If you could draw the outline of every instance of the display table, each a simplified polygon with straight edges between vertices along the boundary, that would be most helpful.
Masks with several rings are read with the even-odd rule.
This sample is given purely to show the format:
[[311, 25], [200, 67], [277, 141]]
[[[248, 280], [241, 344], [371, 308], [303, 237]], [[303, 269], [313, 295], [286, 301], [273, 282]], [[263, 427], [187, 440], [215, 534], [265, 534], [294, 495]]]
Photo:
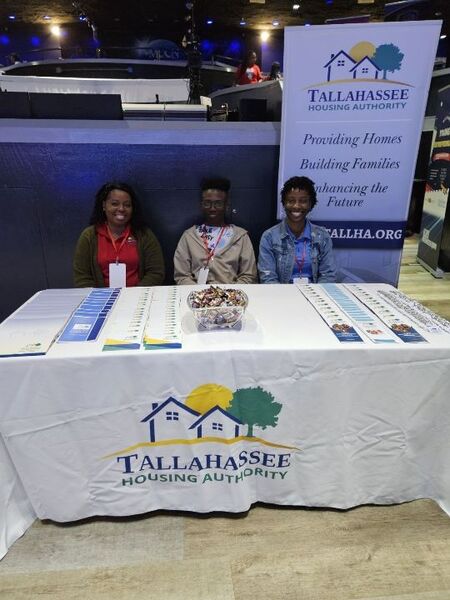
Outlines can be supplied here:
[[0, 437], [0, 559], [5, 555], [9, 548], [28, 528], [32, 524], [36, 517], [35, 513], [7, 451], [3, 441]]
[[[384, 299], [399, 293], [389, 286], [369, 284], [357, 286], [333, 285], [320, 295], [293, 285], [241, 286], [250, 298], [243, 322], [232, 329], [201, 331], [185, 302], [191, 287], [177, 288], [179, 306], [177, 315], [161, 312], [169, 288], [153, 288], [149, 306], [171, 327], [178, 321], [181, 347], [116, 350], [104, 343], [116, 329], [127, 304], [115, 304], [96, 341], [54, 343], [44, 356], [20, 356], [0, 359], [0, 431], [11, 460], [11, 469], [18, 474], [37, 518], [70, 521], [97, 515], [131, 515], [159, 509], [241, 512], [257, 501], [277, 504], [345, 508], [367, 503], [387, 504], [431, 497], [450, 514], [450, 334], [416, 305], [404, 319], [409, 325], [393, 323]], [[144, 309], [132, 306], [131, 323], [138, 323]], [[367, 319], [368, 307], [380, 312], [373, 322]]]

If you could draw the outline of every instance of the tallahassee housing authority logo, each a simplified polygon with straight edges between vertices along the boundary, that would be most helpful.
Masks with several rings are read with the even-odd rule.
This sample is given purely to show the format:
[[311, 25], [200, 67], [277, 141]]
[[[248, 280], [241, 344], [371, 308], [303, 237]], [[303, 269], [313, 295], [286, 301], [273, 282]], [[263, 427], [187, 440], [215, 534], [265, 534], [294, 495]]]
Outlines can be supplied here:
[[149, 439], [104, 457], [104, 459], [115, 458], [115, 465], [120, 467], [122, 486], [132, 486], [151, 481], [189, 483], [225, 482], [236, 484], [248, 477], [257, 477], [272, 480], [284, 480], [291, 464], [291, 455], [299, 448], [269, 441], [258, 435], [258, 431], [276, 427], [282, 407], [271, 393], [260, 387], [237, 389], [234, 393], [227, 387], [209, 383], [195, 388], [187, 397], [184, 404], [171, 396], [161, 402], [153, 403], [150, 412], [140, 420], [146, 427]]
[[326, 75], [326, 80], [306, 87], [308, 99], [308, 109], [313, 111], [322, 110], [394, 110], [405, 109], [409, 96], [411, 85], [407, 83], [387, 78], [388, 74], [400, 71], [404, 55], [396, 45], [388, 43], [377, 46], [367, 41], [361, 41], [356, 44], [347, 52], [342, 49], [332, 54], [330, 58], [322, 65]]

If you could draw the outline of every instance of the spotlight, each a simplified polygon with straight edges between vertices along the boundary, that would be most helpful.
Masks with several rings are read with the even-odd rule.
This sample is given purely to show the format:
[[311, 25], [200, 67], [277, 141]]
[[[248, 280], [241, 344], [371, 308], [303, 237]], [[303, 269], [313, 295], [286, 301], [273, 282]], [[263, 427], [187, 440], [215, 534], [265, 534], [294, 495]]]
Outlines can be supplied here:
[[298, 11], [300, 8], [300, 4], [293, 4], [292, 8], [294, 11]]
[[59, 37], [61, 33], [60, 27], [57, 25], [51, 27], [50, 31], [52, 35]]
[[274, 27], [278, 27], [280, 23], [279, 22], [278, 20], [274, 20], [272, 23], [273, 28]]
[[244, 18], [241, 18], [240, 23], [239, 22], [240, 26], [245, 26], [246, 24], [246, 22]]
[[207, 25], [211, 25], [213, 24], [213, 20], [211, 19], [207, 19], [206, 23]]
[[446, 34], [442, 34], [440, 37], [440, 39], [446, 39], [447, 35]]
[[9, 15], [8, 18], [10, 20], [15, 20], [16, 18], [16, 16], [14, 15]]
[[50, 16], [46, 15], [42, 17], [44, 18], [42, 19], [46, 20], [50, 20], [53, 18]]
[[260, 33], [260, 37], [262, 42], [266, 42], [269, 39], [270, 35], [268, 31], [263, 31]]

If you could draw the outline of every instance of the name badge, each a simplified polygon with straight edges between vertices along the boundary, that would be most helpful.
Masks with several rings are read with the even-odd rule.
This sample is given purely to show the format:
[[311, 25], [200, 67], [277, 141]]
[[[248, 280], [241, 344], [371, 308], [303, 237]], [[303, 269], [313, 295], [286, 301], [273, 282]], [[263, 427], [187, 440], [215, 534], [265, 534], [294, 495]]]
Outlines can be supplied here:
[[296, 284], [302, 284], [302, 285], [310, 283], [308, 277], [296, 277], [294, 278], [293, 279], [293, 283]]
[[109, 263], [109, 287], [113, 288], [117, 288], [126, 287], [126, 263]]
[[197, 284], [206, 284], [209, 272], [209, 268], [207, 267], [204, 267], [200, 268], [197, 274]]

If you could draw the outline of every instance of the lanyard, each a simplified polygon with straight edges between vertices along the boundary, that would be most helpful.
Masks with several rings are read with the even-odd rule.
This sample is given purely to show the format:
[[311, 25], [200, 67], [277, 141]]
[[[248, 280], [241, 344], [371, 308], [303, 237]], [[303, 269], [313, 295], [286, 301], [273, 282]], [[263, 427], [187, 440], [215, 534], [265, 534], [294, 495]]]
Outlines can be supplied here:
[[209, 263], [213, 258], [217, 247], [220, 241], [227, 226], [222, 226], [214, 245], [210, 248], [208, 248], [208, 241], [206, 237], [206, 225], [203, 231], [202, 236], [201, 236], [205, 247], [206, 255], [206, 263], [205, 267], [209, 266]]
[[298, 271], [301, 276], [306, 257], [306, 242], [307, 244], [306, 238], [303, 243], [303, 248], [301, 260], [300, 261], [297, 257], [297, 253], [295, 253], [295, 262], [297, 266]]
[[116, 252], [116, 264], [118, 264], [119, 260], [119, 255], [130, 234], [130, 229], [128, 226], [126, 230], [125, 230], [123, 239], [118, 248], [116, 242], [108, 225], [107, 226], [107, 231], [115, 252]]

